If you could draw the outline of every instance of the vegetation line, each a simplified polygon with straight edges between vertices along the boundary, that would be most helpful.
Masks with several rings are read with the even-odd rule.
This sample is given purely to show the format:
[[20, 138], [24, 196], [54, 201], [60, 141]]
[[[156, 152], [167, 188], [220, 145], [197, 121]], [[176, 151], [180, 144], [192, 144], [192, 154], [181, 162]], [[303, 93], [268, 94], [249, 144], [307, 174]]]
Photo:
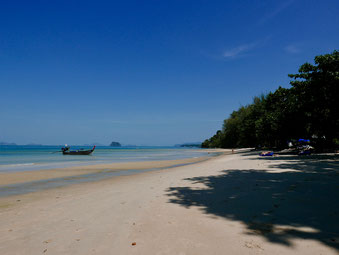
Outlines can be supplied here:
[[207, 148], [221, 148], [254, 147], [283, 148], [287, 146], [287, 142], [294, 139], [305, 138], [311, 139], [317, 150], [321, 151], [328, 150], [332, 150], [338, 146], [339, 142], [339, 52], [336, 50], [330, 54], [320, 55], [315, 57], [315, 65], [308, 63], [303, 64], [299, 69], [299, 74], [288, 74], [292, 79], [290, 88], [285, 88], [279, 87], [276, 91], [254, 98], [253, 103], [245, 106], [240, 107], [237, 111], [233, 111], [228, 119], [224, 120], [222, 130], [218, 130], [214, 136], [206, 140], [202, 143], [202, 147]]

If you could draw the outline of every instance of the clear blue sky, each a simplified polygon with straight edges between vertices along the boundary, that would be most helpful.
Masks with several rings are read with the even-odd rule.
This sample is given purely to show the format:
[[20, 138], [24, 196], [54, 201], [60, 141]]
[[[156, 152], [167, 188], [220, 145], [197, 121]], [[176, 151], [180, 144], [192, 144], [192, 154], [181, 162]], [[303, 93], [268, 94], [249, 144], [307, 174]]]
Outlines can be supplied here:
[[215, 133], [222, 125], [222, 121], [234, 110], [251, 102], [254, 96], [274, 90], [280, 85], [289, 87], [288, 73], [296, 73], [299, 66], [307, 61], [312, 62], [315, 55], [329, 53], [339, 48], [339, 0], [238, 1], [185, 1], [181, 0], [159, 1], [1, 1], [0, 19], [0, 141], [24, 143], [61, 144], [80, 144], [97, 142], [105, 144], [116, 141], [126, 144], [159, 145], [172, 145], [177, 143], [202, 141]]

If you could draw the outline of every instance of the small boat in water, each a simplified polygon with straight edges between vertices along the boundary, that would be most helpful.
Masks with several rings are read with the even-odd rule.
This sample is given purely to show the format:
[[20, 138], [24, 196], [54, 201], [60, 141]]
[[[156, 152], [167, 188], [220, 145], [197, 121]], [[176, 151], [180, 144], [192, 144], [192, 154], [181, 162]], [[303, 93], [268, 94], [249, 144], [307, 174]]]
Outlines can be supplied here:
[[66, 146], [61, 149], [61, 150], [64, 156], [65, 155], [89, 155], [94, 151], [96, 146], [95, 145], [92, 149], [88, 150], [85, 150], [83, 149], [71, 151], [69, 146], [66, 145]]

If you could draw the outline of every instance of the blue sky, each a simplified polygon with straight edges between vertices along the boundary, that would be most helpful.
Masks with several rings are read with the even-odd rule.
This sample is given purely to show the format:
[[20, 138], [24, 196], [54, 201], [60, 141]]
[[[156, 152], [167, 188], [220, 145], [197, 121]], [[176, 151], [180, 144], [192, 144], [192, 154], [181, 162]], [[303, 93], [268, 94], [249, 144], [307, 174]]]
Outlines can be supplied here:
[[151, 145], [171, 145], [179, 143], [203, 141], [221, 128], [223, 119], [240, 106], [250, 103], [254, 96], [274, 90], [279, 86], [289, 87], [288, 73], [296, 73], [299, 66], [307, 61], [312, 63], [314, 56], [331, 52], [339, 47], [339, 1], [335, 0], [237, 1], [81, 1], [14, 1], [1, 2], [0, 20], [0, 141], [15, 142], [21, 144], [30, 143], [55, 144], [81, 144], [97, 142], [105, 144], [116, 141], [126, 144]]

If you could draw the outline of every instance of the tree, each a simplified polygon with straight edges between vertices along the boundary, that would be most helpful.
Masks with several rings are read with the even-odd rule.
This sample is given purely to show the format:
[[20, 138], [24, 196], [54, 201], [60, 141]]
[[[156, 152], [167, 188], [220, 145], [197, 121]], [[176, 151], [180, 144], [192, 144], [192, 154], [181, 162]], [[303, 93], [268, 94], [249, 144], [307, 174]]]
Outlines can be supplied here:
[[214, 136], [204, 142], [202, 146], [209, 147], [221, 147], [225, 148], [242, 147], [255, 147], [260, 146], [281, 148], [287, 145], [287, 141], [291, 139], [318, 137], [318, 147], [329, 148], [333, 148], [339, 140], [339, 52], [335, 51], [332, 53], [315, 57], [315, 65], [308, 63], [303, 64], [299, 69], [299, 74], [290, 74], [289, 77], [293, 79], [290, 83], [293, 86], [289, 89], [280, 87], [275, 91], [259, 97], [255, 97], [252, 104], [240, 107], [237, 111], [233, 111], [230, 116], [224, 122], [222, 130], [217, 132]]
[[301, 108], [304, 112], [303, 114], [306, 120], [309, 134], [319, 138], [324, 137], [326, 146], [333, 147], [335, 139], [338, 139], [339, 135], [339, 52], [335, 50], [332, 54], [328, 54], [317, 56], [315, 58], [315, 65], [308, 63], [303, 64], [299, 69], [299, 74], [292, 74], [288, 75], [295, 80], [290, 82], [296, 92], [297, 98], [301, 104]]

